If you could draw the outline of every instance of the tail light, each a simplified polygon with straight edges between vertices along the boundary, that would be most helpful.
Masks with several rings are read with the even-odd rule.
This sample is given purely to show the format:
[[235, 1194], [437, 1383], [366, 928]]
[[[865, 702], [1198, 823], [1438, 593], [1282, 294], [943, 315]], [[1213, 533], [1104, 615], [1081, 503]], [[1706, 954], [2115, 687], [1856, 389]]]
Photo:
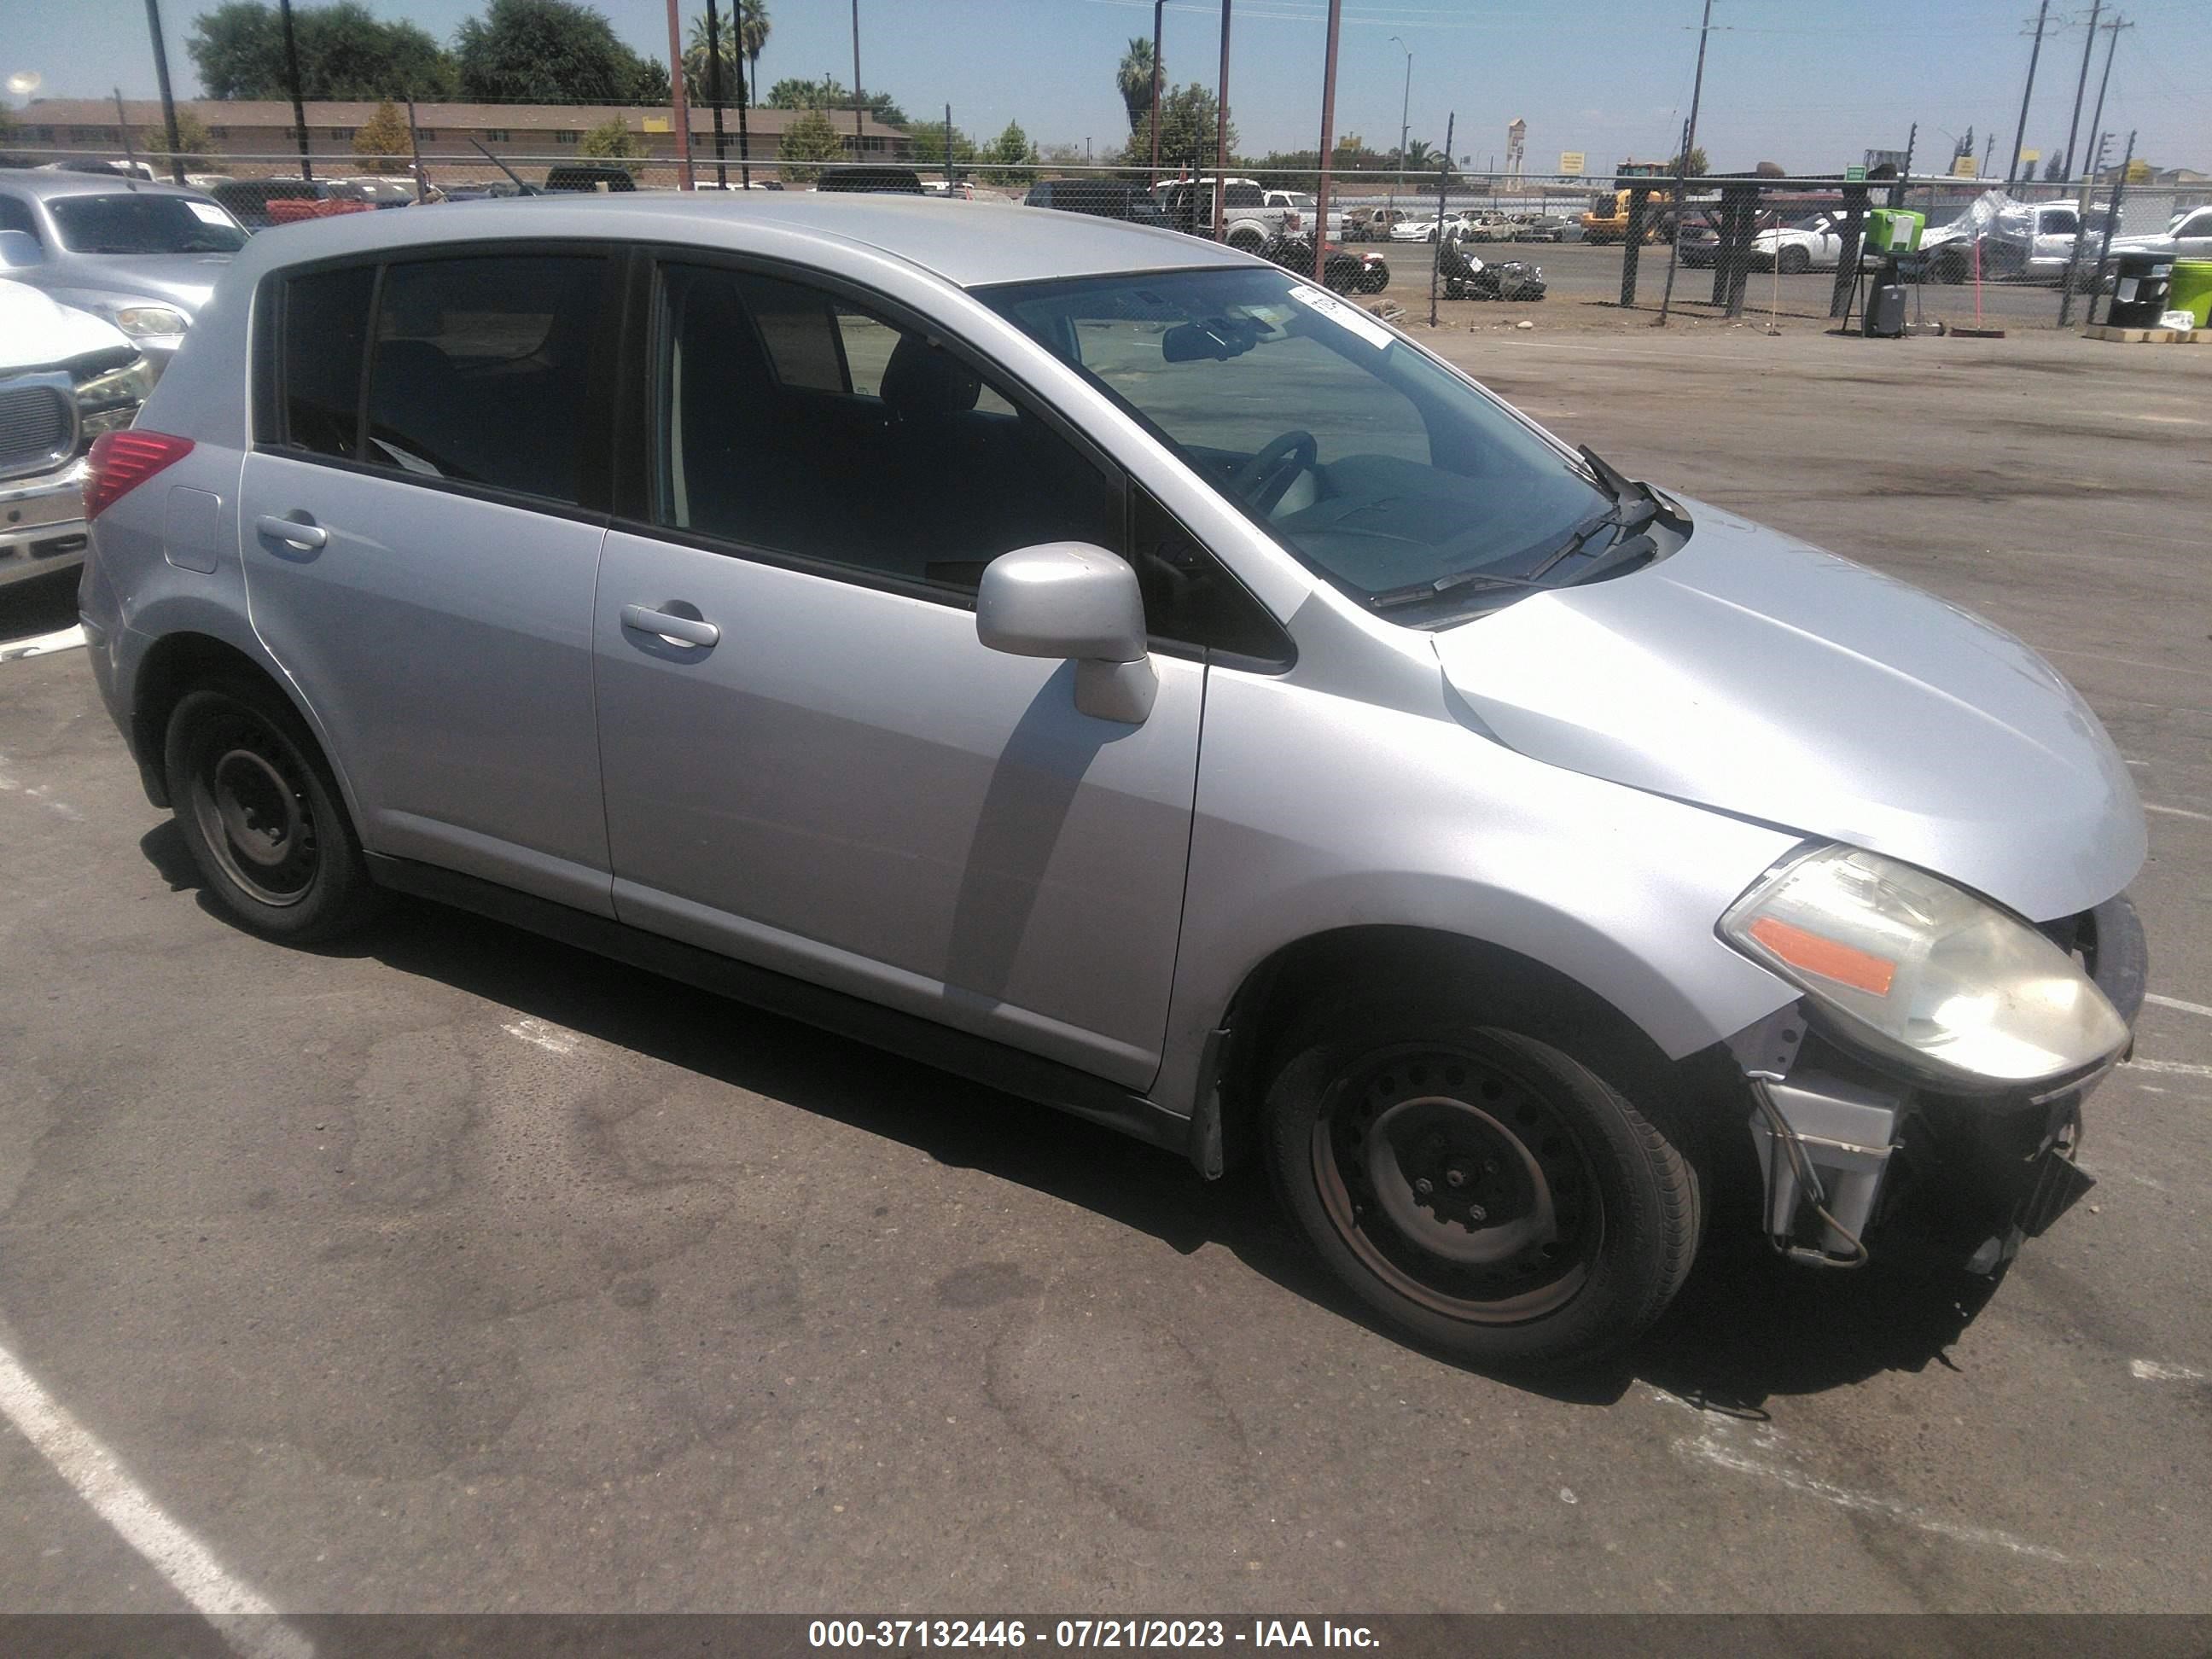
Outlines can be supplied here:
[[191, 440], [143, 429], [131, 428], [101, 434], [94, 441], [89, 453], [84, 490], [85, 514], [88, 522], [133, 489], [188, 454], [194, 447]]

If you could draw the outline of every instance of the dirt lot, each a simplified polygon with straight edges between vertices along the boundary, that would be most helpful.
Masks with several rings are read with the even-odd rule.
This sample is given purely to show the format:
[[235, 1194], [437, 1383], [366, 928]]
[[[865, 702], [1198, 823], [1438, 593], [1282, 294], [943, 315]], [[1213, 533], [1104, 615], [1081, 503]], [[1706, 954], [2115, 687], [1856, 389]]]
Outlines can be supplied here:
[[[352, 952], [293, 953], [246, 939], [203, 905], [175, 832], [144, 800], [76, 651], [0, 665], [0, 1334], [14, 1399], [28, 1378], [100, 1443], [219, 1583], [284, 1610], [539, 1609], [2204, 1609], [2212, 1605], [2212, 1207], [2196, 1177], [2212, 1164], [2212, 587], [2202, 528], [2212, 445], [2212, 352], [2033, 340], [1861, 342], [1820, 331], [1565, 330], [1534, 330], [1443, 333], [1443, 348], [1549, 424], [1630, 471], [1802, 534], [1993, 617], [2070, 674], [2114, 734], [2151, 809], [2151, 860], [2136, 886], [2154, 957], [2137, 1056], [2093, 1101], [2087, 1154], [2103, 1184], [1987, 1300], [1964, 1308], [1868, 1276], [1793, 1273], [1748, 1248], [1713, 1248], [1677, 1310], [1624, 1363], [1565, 1387], [1519, 1387], [1422, 1357], [1370, 1327], [1310, 1266], [1253, 1180], [1209, 1189], [1171, 1158], [954, 1081], [451, 913], [410, 907]], [[0, 1425], [0, 1608], [178, 1609], [179, 1595], [17, 1431]], [[66, 592], [0, 594], [0, 639], [64, 624]]]

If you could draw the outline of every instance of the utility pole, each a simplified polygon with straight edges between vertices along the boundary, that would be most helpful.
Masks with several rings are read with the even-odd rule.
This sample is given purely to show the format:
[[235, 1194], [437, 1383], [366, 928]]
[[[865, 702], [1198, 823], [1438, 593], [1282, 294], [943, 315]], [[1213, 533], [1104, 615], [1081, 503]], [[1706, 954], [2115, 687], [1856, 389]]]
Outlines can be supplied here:
[[716, 0], [705, 0], [708, 50], [708, 82], [715, 157], [718, 188], [726, 189], [726, 142], [722, 106], [723, 100], [720, 25]]
[[1693, 84], [1692, 100], [1686, 125], [1684, 144], [1679, 172], [1686, 173], [1691, 149], [1694, 146], [1701, 99], [1702, 81], [1711, 25], [1711, 0], [1705, 0]]
[[167, 59], [165, 44], [157, 0], [145, 0], [172, 173], [175, 183], [181, 186], [185, 183], [184, 163], [180, 155], [179, 131]]
[[2069, 179], [2074, 177], [2074, 161], [2081, 108], [2102, 0], [2093, 0], [2069, 124], [2069, 130], [2063, 167], [2063, 175]]
[[313, 176], [292, 9], [290, 0], [279, 0], [289, 89], [294, 113], [302, 179], [312, 183]]
[[420, 204], [427, 199], [428, 187], [421, 155], [419, 135], [416, 126], [415, 103], [410, 91], [406, 100], [411, 159], [416, 190], [416, 204]]
[[948, 192], [955, 183], [953, 153], [953, 128], [951, 106], [948, 101], [945, 106], [945, 169]]
[[2008, 191], [2014, 182], [2024, 139], [2024, 130], [2047, 18], [2049, 0], [2039, 0], [2038, 16], [2035, 22], [2033, 41], [2014, 142], [2006, 179]]
[[1317, 285], [1326, 289], [1327, 241], [1329, 219], [1335, 89], [1341, 19], [1341, 0], [1329, 0], [1325, 58], [1315, 233], [1314, 279]]
[[1217, 241], [1223, 240], [1225, 226], [1227, 135], [1230, 116], [1230, 63], [1231, 0], [1222, 0], [1221, 46], [1217, 117], [1217, 152], [1213, 192], [1213, 237]]
[[1660, 314], [1654, 326], [1665, 326], [1669, 313], [1672, 291], [1678, 265], [1677, 246], [1681, 226], [1690, 156], [1694, 143], [1702, 93], [1702, 81], [1710, 32], [1712, 0], [1705, 0], [1699, 30], [1699, 41], [1693, 80], [1692, 101], [1684, 128], [1680, 150], [1678, 155], [1673, 205], [1674, 235], [1669, 236], [1668, 265]]
[[[741, 63], [738, 76], [738, 114], [741, 187], [750, 191], [750, 160], [749, 109], [751, 100], [744, 66]], [[742, 14], [738, 18], [733, 18], [733, 42], [742, 52], [744, 37], [739, 24]]]
[[1413, 54], [1401, 38], [1394, 35], [1389, 39], [1401, 46], [1406, 56], [1405, 85], [1401, 100], [1401, 134], [1397, 153], [1396, 174], [1390, 198], [1391, 207], [1395, 210], [1395, 193], [1404, 186], [1405, 163], [1409, 137], [1410, 78]]
[[687, 191], [695, 189], [689, 128], [689, 110], [684, 87], [683, 50], [678, 0], [665, 0], [672, 75], [672, 101], [679, 168], [679, 188]]
[[2102, 110], [2106, 99], [2118, 33], [2124, 29], [2134, 27], [2116, 11], [2111, 21], [2103, 26], [2108, 33], [2107, 57], [2100, 77], [2100, 89], [2088, 132], [2091, 143], [2097, 147], [2099, 161], [2102, 159], [2102, 141], [2100, 137]]
[[1163, 86], [1162, 37], [1162, 20], [1165, 0], [1154, 0], [1154, 17], [1151, 117], [1151, 165], [1148, 188], [1156, 190], [1159, 182], [1160, 153], [1161, 100]]
[[1446, 246], [1444, 222], [1446, 207], [1446, 191], [1452, 163], [1452, 153], [1455, 137], [1455, 110], [1448, 114], [1447, 139], [1445, 149], [1439, 160], [1437, 216], [1437, 233], [1436, 258], [1432, 262], [1429, 325], [1432, 329], [1437, 325], [1437, 297], [1441, 275], [1441, 260]]
[[863, 136], [862, 94], [860, 46], [859, 0], [851, 1], [854, 80], [854, 107], [855, 161], [860, 160]]

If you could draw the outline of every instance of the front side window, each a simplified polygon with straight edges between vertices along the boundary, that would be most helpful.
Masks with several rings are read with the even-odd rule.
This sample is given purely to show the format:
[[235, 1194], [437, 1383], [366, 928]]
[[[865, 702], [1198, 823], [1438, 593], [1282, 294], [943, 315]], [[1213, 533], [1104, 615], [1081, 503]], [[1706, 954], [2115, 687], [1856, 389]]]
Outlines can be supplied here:
[[234, 252], [245, 246], [247, 233], [222, 207], [207, 199], [143, 192], [119, 191], [113, 194], [80, 195], [53, 198], [48, 205], [64, 248], [74, 252], [116, 255]]
[[1516, 415], [1356, 309], [1279, 270], [1233, 269], [1070, 279], [979, 289], [978, 295], [1146, 422], [1200, 475], [1311, 568], [1358, 599], [1392, 606], [1411, 591], [1517, 593], [1516, 580], [1568, 581], [1611, 541], [1601, 530], [1618, 503], [1581, 465]]
[[673, 266], [663, 270], [657, 340], [655, 521], [664, 526], [957, 593], [971, 593], [992, 557], [1036, 543], [1073, 539], [1119, 550], [1122, 542], [1122, 488], [1041, 421], [994, 390], [961, 359], [925, 337], [820, 289], [774, 277], [704, 267]]
[[605, 260], [591, 254], [489, 256], [395, 264], [386, 270], [370, 346], [364, 461], [419, 477], [476, 484], [564, 502], [577, 501], [584, 436], [588, 361], [603, 286]]

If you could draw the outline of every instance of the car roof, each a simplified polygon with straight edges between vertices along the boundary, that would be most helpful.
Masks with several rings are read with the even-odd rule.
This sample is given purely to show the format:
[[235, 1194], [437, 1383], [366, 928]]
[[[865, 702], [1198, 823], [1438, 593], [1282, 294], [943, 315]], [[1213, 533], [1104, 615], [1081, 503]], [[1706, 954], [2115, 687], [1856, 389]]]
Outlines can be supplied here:
[[133, 193], [207, 199], [204, 191], [140, 180], [134, 182], [124, 175], [24, 169], [0, 173], [0, 186], [10, 189], [14, 193], [46, 199], [75, 196]]
[[1053, 278], [1253, 263], [1242, 252], [1176, 232], [1080, 214], [1040, 213], [1017, 204], [873, 193], [764, 192], [759, 195], [640, 191], [633, 192], [444, 203], [408, 213], [351, 215], [287, 228], [273, 266], [377, 250], [461, 241], [611, 237], [743, 248], [747, 228], [827, 239], [890, 254], [963, 288]]

